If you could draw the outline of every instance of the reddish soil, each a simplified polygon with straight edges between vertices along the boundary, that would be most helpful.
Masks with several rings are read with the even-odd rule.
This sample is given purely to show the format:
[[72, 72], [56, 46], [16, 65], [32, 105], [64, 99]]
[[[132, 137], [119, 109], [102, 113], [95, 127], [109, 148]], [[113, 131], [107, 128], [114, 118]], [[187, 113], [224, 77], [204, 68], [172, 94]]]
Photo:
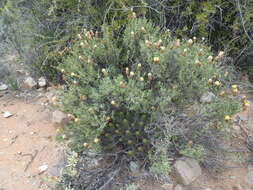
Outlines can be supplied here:
[[[50, 112], [47, 108], [42, 106], [35, 102], [27, 104], [25, 101], [19, 100], [12, 97], [3, 96], [5, 97], [0, 98], [0, 112], [2, 112], [0, 116], [0, 190], [50, 190], [54, 189], [45, 183], [49, 180], [49, 176], [57, 176], [60, 174], [60, 170], [63, 158], [63, 152], [54, 141], [53, 138], [55, 134], [55, 129], [50, 121]], [[43, 173], [39, 174], [38, 168], [43, 165], [48, 165], [48, 169]], [[3, 112], [10, 111], [14, 116], [7, 118], [3, 118]]]

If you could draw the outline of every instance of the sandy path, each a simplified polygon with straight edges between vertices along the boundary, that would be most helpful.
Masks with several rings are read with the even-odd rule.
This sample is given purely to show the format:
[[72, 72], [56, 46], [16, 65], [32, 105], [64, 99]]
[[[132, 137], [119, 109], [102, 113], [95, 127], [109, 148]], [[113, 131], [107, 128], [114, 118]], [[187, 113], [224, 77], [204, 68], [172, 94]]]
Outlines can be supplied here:
[[[23, 100], [16, 100], [12, 98], [2, 97], [0, 100], [0, 112], [9, 111], [14, 115], [9, 118], [3, 118], [2, 112], [0, 116], [0, 190], [49, 190], [53, 188], [45, 185], [45, 181], [47, 181], [49, 176], [55, 176], [59, 175], [59, 168], [63, 163], [63, 152], [56, 144], [53, 139], [55, 133], [55, 129], [50, 121], [50, 112], [44, 107], [35, 103], [26, 104]], [[41, 174], [39, 174], [38, 168], [44, 164], [48, 165], [47, 171]]]

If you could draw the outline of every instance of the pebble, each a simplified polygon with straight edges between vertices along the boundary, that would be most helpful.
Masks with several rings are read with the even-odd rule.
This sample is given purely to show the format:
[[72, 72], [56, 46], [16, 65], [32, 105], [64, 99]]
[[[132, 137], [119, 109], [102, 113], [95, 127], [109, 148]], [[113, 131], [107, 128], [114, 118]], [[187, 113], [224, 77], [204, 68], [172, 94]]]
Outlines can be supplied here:
[[3, 116], [4, 118], [8, 118], [14, 115], [10, 112], [8, 111], [7, 111], [5, 112], [4, 112]]

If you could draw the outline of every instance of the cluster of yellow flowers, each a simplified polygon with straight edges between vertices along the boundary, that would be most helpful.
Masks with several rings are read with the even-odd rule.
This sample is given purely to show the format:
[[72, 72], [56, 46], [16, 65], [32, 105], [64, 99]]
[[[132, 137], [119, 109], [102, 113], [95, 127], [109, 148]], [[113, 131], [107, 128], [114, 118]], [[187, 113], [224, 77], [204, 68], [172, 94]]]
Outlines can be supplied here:
[[242, 102], [241, 100], [242, 104], [243, 110], [246, 110], [250, 105], [250, 101], [246, 99], [246, 96], [243, 96], [242, 98]]
[[217, 87], [220, 87], [221, 86], [221, 82], [217, 80], [215, 81], [214, 81], [211, 79], [209, 79], [208, 82], [208, 84], [213, 85]]
[[237, 95], [239, 91], [238, 88], [238, 86], [237, 85], [233, 85], [232, 84], [231, 89], [233, 95]]

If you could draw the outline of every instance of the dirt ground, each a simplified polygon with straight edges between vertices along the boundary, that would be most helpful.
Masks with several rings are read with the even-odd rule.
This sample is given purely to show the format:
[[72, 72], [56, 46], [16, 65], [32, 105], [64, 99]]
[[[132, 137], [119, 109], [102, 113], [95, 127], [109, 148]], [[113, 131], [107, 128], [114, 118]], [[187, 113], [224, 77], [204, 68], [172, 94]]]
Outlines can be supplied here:
[[[54, 142], [53, 138], [55, 134], [55, 129], [53, 125], [50, 121], [50, 111], [45, 107], [39, 104], [40, 102], [36, 100], [28, 103], [26, 101], [14, 98], [8, 95], [0, 98], [0, 113], [1, 111], [0, 120], [0, 190], [52, 190], [53, 188], [46, 184], [50, 180], [50, 176], [58, 176], [64, 162], [63, 150]], [[5, 119], [2, 114], [6, 111], [12, 112], [13, 116]], [[41, 173], [41, 175], [38, 168], [43, 165], [49, 166], [45, 172]]]

